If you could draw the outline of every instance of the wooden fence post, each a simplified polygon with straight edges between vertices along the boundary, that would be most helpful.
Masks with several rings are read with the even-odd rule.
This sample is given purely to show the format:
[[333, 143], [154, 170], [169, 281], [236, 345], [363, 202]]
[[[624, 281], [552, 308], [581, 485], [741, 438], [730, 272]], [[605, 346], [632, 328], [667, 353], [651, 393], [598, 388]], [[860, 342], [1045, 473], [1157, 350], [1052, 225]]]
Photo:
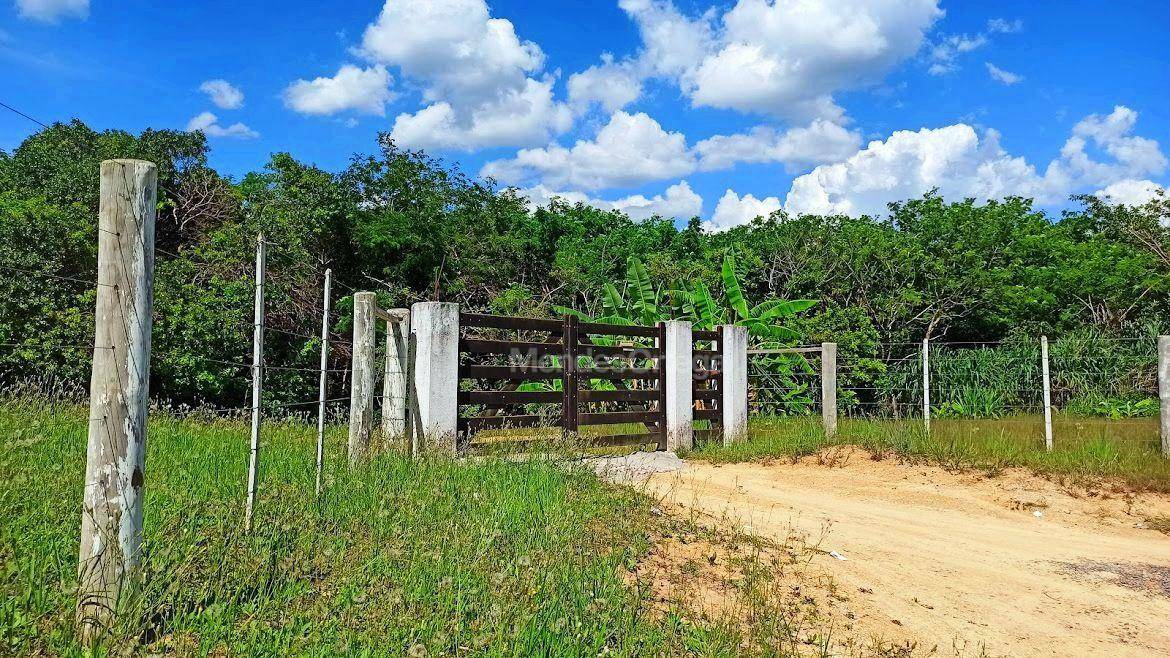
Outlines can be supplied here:
[[329, 336], [332, 274], [331, 269], [326, 269], [324, 283], [320, 365], [318, 419], [317, 438], [315, 491], [318, 496], [322, 490], [322, 482], [324, 450], [325, 416], [326, 412]]
[[252, 386], [251, 430], [245, 518], [245, 530], [250, 531], [253, 526], [253, 518], [258, 482], [258, 461], [262, 395], [265, 300], [264, 285], [266, 262], [266, 244], [262, 232], [257, 239], [255, 269]]
[[831, 438], [836, 435], [838, 422], [837, 395], [837, 343], [826, 342], [821, 344], [821, 387], [822, 417], [825, 436]]
[[1158, 336], [1158, 376], [1160, 407], [1160, 427], [1161, 449], [1163, 457], [1170, 457], [1170, 336]]
[[930, 350], [930, 345], [929, 338], [924, 338], [922, 342], [922, 361], [923, 419], [925, 433], [928, 437], [931, 431], [930, 384], [929, 354]]
[[1051, 398], [1050, 370], [1049, 361], [1049, 348], [1047, 336], [1041, 336], [1041, 343], [1043, 410], [1044, 414], [1045, 434], [1045, 447], [1048, 452], [1052, 451], [1054, 447], [1053, 426], [1052, 421]]
[[154, 260], [154, 239], [157, 172], [155, 164], [136, 160], [110, 160], [101, 162], [98, 249], [98, 281], [95, 310], [95, 338], [90, 391], [90, 409], [80, 545], [77, 617], [79, 634], [84, 645], [97, 641], [109, 626], [121, 602], [137, 588], [142, 537], [142, 508], [147, 430]]
[[375, 390], [376, 294], [372, 292], [359, 292], [354, 295], [353, 324], [353, 344], [348, 453], [350, 465], [357, 464], [366, 458], [373, 428], [373, 403]]

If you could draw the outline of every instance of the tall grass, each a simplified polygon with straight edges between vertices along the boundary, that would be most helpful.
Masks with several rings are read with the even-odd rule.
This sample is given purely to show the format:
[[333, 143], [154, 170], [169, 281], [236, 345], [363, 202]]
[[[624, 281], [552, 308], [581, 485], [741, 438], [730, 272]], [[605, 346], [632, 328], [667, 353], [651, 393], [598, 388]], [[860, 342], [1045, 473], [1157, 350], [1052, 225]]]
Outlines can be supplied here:
[[1059, 418], [1057, 438], [1053, 452], [1044, 449], [1042, 419], [1029, 417], [974, 420], [935, 420], [929, 436], [924, 432], [920, 421], [882, 421], [855, 419], [841, 420], [837, 437], [827, 438], [817, 419], [759, 418], [751, 423], [748, 440], [727, 446], [709, 442], [687, 455], [692, 458], [718, 463], [802, 458], [836, 445], [857, 445], [880, 457], [893, 455], [903, 459], [924, 461], [952, 469], [980, 469], [994, 475], [1009, 467], [1023, 467], [1042, 474], [1088, 485], [1112, 483], [1140, 490], [1170, 492], [1170, 460], [1160, 455], [1156, 437], [1156, 420], [1126, 421], [1121, 428], [1105, 421]]

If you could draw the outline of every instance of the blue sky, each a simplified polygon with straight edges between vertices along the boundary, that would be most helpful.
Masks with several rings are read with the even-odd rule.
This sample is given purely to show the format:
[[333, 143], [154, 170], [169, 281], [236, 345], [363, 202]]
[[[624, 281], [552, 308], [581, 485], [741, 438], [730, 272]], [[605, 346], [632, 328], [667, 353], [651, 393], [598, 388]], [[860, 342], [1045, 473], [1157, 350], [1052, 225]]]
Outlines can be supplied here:
[[[620, 208], [635, 216], [696, 214], [721, 229], [782, 207], [794, 212], [870, 212], [937, 186], [947, 197], [1028, 195], [1055, 211], [1071, 193], [1106, 191], [1119, 201], [1137, 202], [1168, 181], [1165, 145], [1170, 144], [1170, 20], [1162, 2], [963, 2], [940, 0], [743, 0], [714, 4], [680, 0], [539, 3], [472, 0], [404, 0], [335, 3], [159, 3], [94, 0], [9, 0], [0, 10], [0, 100], [46, 122], [79, 117], [94, 128], [205, 128], [215, 168], [235, 176], [263, 166], [271, 152], [285, 151], [330, 170], [343, 169], [351, 154], [370, 152], [378, 131], [391, 131], [402, 145], [418, 147], [522, 189], [538, 204], [554, 194]], [[11, 150], [38, 127], [11, 113], [0, 113], [0, 149]]]

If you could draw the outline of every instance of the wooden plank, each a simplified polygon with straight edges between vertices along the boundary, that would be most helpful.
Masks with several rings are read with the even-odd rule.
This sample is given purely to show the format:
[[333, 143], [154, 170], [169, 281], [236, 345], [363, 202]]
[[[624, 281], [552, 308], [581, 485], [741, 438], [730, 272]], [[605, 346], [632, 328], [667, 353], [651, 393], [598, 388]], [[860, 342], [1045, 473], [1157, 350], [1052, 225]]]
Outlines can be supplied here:
[[464, 364], [459, 367], [459, 375], [461, 379], [527, 380], [553, 380], [562, 378], [563, 372], [561, 368], [540, 366], [508, 366], [468, 365]]
[[698, 341], [704, 341], [719, 340], [720, 338], [718, 330], [692, 330], [692, 339]]
[[559, 342], [541, 342], [494, 340], [467, 338], [461, 338], [459, 348], [461, 352], [477, 354], [494, 354], [511, 355], [532, 358], [549, 355], [563, 355], [563, 348]]
[[578, 375], [582, 378], [617, 380], [634, 379], [657, 380], [660, 375], [657, 367], [640, 368], [620, 367], [593, 367], [577, 369]]
[[582, 413], [578, 415], [578, 422], [580, 426], [591, 425], [617, 424], [632, 423], [657, 422], [662, 419], [662, 413], [655, 411], [651, 412], [645, 411], [622, 411], [618, 412]]
[[709, 360], [719, 356], [721, 353], [717, 350], [708, 350], [692, 349], [692, 355], [696, 360], [700, 359]]
[[559, 391], [459, 391], [458, 396], [458, 403], [462, 405], [476, 404], [495, 405], [525, 404], [536, 403], [561, 403], [563, 399], [563, 393]]
[[696, 410], [693, 412], [695, 420], [720, 420], [722, 417], [722, 410], [718, 409], [704, 409], [700, 410]]
[[548, 417], [537, 415], [518, 415], [514, 416], [502, 416], [459, 418], [457, 423], [459, 431], [467, 431], [472, 433], [486, 429], [517, 428], [551, 426]]
[[578, 354], [583, 356], [598, 357], [636, 358], [645, 359], [656, 358], [661, 355], [661, 351], [658, 347], [644, 346], [607, 346], [588, 344], [579, 345]]
[[563, 322], [564, 343], [566, 347], [562, 385], [564, 398], [562, 406], [562, 427], [564, 432], [576, 432], [579, 426], [578, 411], [578, 353], [578, 331], [579, 319], [574, 315], [565, 315]]
[[658, 391], [655, 389], [642, 389], [640, 390], [615, 390], [611, 391], [589, 390], [580, 390], [578, 394], [580, 402], [612, 402], [653, 401], [658, 398]]
[[460, 327], [491, 328], [548, 332], [558, 334], [562, 333], [562, 321], [553, 319], [543, 319], [468, 313], [460, 313]]
[[721, 399], [722, 393], [719, 389], [692, 389], [692, 396], [694, 400], [713, 401], [717, 401]]
[[578, 327], [578, 331], [583, 334], [625, 336], [636, 336], [653, 338], [657, 336], [658, 332], [657, 327], [616, 325], [592, 322], [581, 322]]

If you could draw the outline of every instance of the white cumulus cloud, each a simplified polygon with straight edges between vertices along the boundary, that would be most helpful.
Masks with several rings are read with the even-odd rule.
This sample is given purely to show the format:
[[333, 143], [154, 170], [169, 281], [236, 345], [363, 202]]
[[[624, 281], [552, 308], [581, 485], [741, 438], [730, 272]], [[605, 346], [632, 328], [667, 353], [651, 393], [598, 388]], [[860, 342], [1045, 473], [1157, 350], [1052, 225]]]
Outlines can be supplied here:
[[1093, 195], [1115, 204], [1121, 204], [1131, 206], [1140, 206], [1165, 193], [1164, 187], [1150, 180], [1144, 180], [1126, 179], [1109, 185], [1102, 189], [1096, 191]]
[[782, 202], [775, 196], [760, 199], [750, 194], [746, 194], [741, 197], [731, 189], [727, 189], [725, 193], [718, 203], [711, 220], [702, 224], [705, 230], [714, 232], [726, 230], [749, 222], [758, 217], [766, 217], [777, 211], [782, 209]]
[[390, 89], [393, 79], [382, 65], [365, 68], [345, 64], [331, 77], [318, 77], [312, 80], [298, 80], [289, 85], [282, 95], [286, 106], [302, 114], [319, 115], [330, 115], [345, 111], [381, 116], [385, 115], [385, 106], [396, 97]]
[[220, 125], [215, 114], [205, 111], [192, 118], [186, 126], [186, 131], [201, 131], [209, 137], [219, 137], [247, 139], [259, 138], [260, 134], [242, 123], [238, 122], [225, 127]]
[[593, 198], [583, 193], [570, 191], [565, 192], [557, 191], [543, 185], [518, 190], [520, 194], [526, 197], [536, 206], [547, 206], [552, 199], [558, 197], [571, 203], [585, 203], [604, 210], [620, 210], [637, 221], [654, 216], [679, 219], [688, 219], [701, 213], [703, 198], [692, 190], [688, 183], [684, 180], [668, 187], [663, 193], [648, 197], [638, 194], [612, 200]]
[[[794, 180], [785, 202], [786, 211], [798, 213], [882, 214], [888, 202], [917, 197], [935, 188], [946, 198], [996, 199], [1011, 196], [1028, 196], [1044, 203], [1057, 202], [1071, 194], [1088, 189], [1101, 188], [1126, 180], [1164, 172], [1168, 163], [1157, 142], [1131, 134], [1138, 114], [1120, 105], [1109, 115], [1090, 115], [1077, 124], [1058, 157], [1049, 163], [1042, 174], [1022, 157], [1011, 155], [1001, 147], [999, 133], [988, 129], [981, 137], [973, 127], [965, 124], [915, 131], [897, 131], [884, 141], [874, 141], [841, 163], [821, 166]], [[1110, 156], [1109, 161], [1097, 161], [1086, 152], [1090, 145]]]
[[64, 18], [84, 19], [88, 17], [90, 4], [88, 0], [16, 0], [15, 4], [19, 14], [22, 18], [49, 23], [55, 23]]
[[860, 134], [824, 120], [817, 120], [806, 126], [783, 130], [762, 126], [745, 133], [713, 136], [689, 147], [683, 133], [668, 131], [646, 113], [629, 113], [618, 110], [592, 140], [578, 140], [571, 148], [553, 144], [543, 148], [522, 149], [513, 158], [490, 161], [479, 172], [511, 185], [530, 186], [538, 182], [558, 189], [568, 187], [581, 190], [594, 190], [627, 186], [685, 176], [697, 171], [709, 171], [729, 168], [738, 163], [782, 163], [790, 170], [844, 159], [857, 150], [861, 140]]
[[570, 76], [567, 85], [570, 103], [580, 111], [586, 109], [592, 104], [596, 103], [604, 110], [611, 113], [636, 101], [642, 93], [642, 79], [634, 65], [629, 62], [615, 63], [611, 54], [603, 54], [602, 63]]
[[198, 88], [207, 95], [214, 105], [223, 109], [237, 109], [243, 106], [244, 100], [244, 95], [242, 91], [227, 81], [222, 79], [205, 80]]

